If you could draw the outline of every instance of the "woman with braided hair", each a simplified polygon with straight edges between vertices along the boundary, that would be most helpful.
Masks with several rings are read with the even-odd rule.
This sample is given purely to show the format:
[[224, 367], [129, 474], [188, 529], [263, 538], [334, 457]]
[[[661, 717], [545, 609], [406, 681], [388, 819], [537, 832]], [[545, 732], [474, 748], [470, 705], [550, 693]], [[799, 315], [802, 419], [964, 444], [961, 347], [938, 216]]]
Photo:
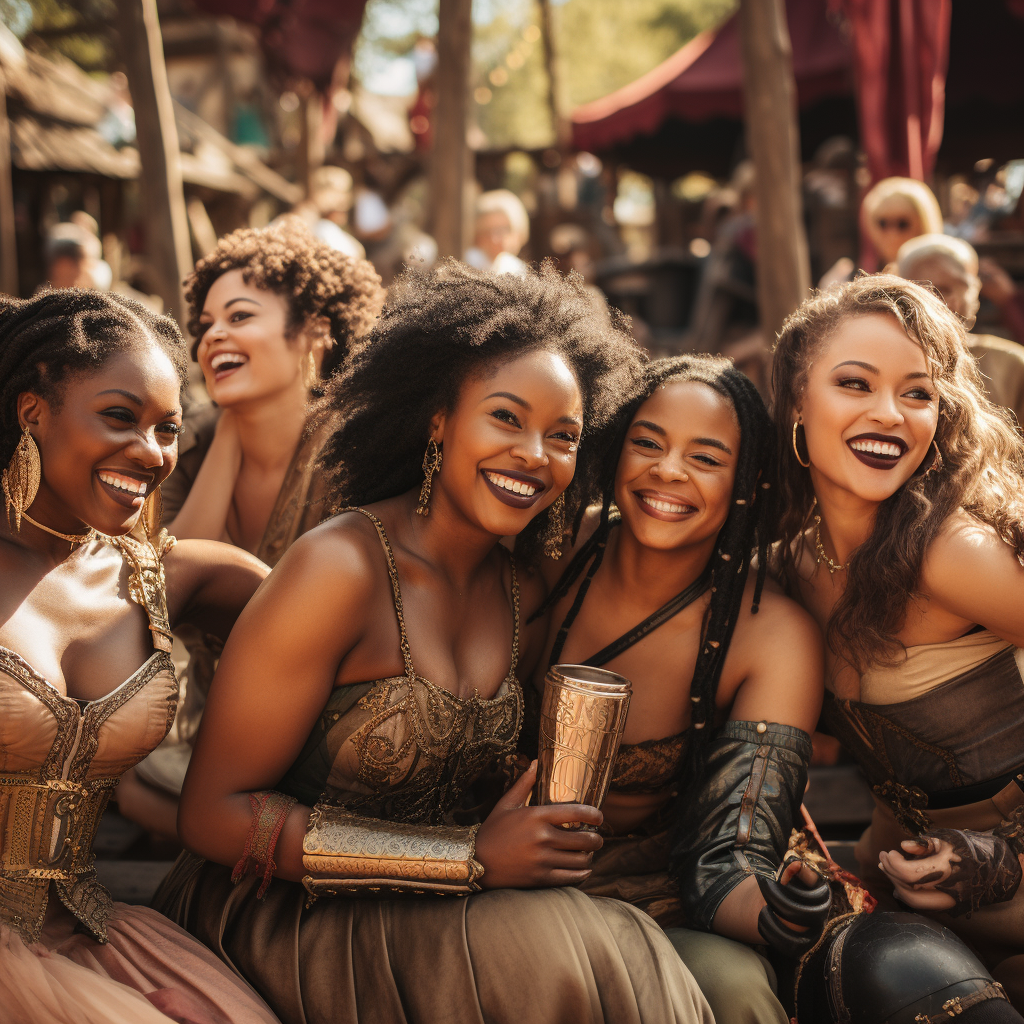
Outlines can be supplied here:
[[[817, 927], [799, 933], [786, 927], [783, 902], [768, 909], [757, 878], [775, 880], [801, 803], [821, 688], [821, 645], [812, 620], [791, 601], [764, 586], [767, 547], [774, 525], [772, 428], [762, 401], [751, 382], [724, 358], [686, 356], [648, 364], [637, 392], [621, 408], [607, 444], [599, 507], [586, 512], [575, 549], [548, 570], [554, 586], [541, 611], [550, 613], [544, 664], [573, 663], [607, 666], [633, 680], [633, 695], [608, 794], [602, 806], [606, 837], [583, 891], [623, 899], [645, 910], [666, 929], [722, 1024], [789, 1020], [774, 993], [772, 967], [745, 944], [780, 940], [791, 949], [818, 938], [828, 910], [828, 894], [810, 870], [794, 864], [783, 876], [789, 890], [806, 897]], [[741, 802], [749, 802], [754, 827], [740, 823]]]
[[44, 292], [27, 301], [0, 299], [0, 462], [5, 515], [0, 518], [0, 894], [0, 1016], [6, 1024], [224, 1024], [272, 1024], [275, 1019], [262, 1001], [199, 942], [152, 910], [115, 903], [96, 879], [91, 848], [100, 817], [122, 774], [162, 741], [174, 718], [179, 690], [170, 657], [171, 629], [190, 621], [223, 638], [265, 575], [265, 566], [239, 549], [208, 541], [175, 542], [165, 532], [151, 533], [154, 492], [175, 466], [185, 368], [184, 344], [174, 322], [116, 294], [70, 289]]
[[[684, 1024], [711, 1021], [707, 1003], [655, 923], [622, 902], [591, 899], [570, 886], [586, 878], [599, 836], [562, 823], [599, 824], [600, 811], [585, 805], [524, 806], [536, 774], [531, 768], [487, 811], [473, 788], [512, 769], [524, 705], [518, 670], [520, 601], [537, 603], [539, 582], [529, 571], [533, 554], [559, 545], [598, 469], [591, 445], [636, 372], [639, 358], [625, 331], [598, 315], [579, 280], [565, 280], [551, 269], [520, 276], [486, 274], [454, 263], [400, 280], [368, 341], [329, 384], [320, 415], [345, 414], [324, 445], [322, 463], [342, 511], [293, 543], [241, 619], [220, 660], [182, 796], [179, 828], [188, 849], [158, 894], [156, 904], [227, 959], [289, 1024], [347, 1021], [429, 1024]], [[516, 558], [499, 542], [507, 536], [523, 540]]]

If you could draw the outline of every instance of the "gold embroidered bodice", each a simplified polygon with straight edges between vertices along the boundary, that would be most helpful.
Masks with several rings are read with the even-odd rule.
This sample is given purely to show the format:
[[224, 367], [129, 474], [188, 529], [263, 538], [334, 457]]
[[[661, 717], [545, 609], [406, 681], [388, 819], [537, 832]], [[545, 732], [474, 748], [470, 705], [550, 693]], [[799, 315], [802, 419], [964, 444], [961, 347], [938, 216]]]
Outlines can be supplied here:
[[365, 815], [394, 821], [436, 824], [447, 822], [474, 781], [514, 753], [523, 718], [523, 691], [516, 677], [519, 640], [519, 595], [514, 560], [511, 564], [511, 593], [513, 617], [511, 668], [493, 699], [472, 696], [463, 700], [416, 673], [405, 626], [400, 585], [393, 553], [382, 522], [364, 509], [356, 509], [373, 522], [386, 557], [406, 674], [366, 683], [345, 685], [335, 690], [298, 759], [277, 788], [312, 806], [322, 800]]
[[95, 539], [92, 544], [115, 544], [130, 564], [129, 595], [146, 610], [156, 650], [136, 672], [101, 699], [80, 702], [63, 694], [14, 652], [0, 646], [0, 920], [18, 931], [29, 942], [39, 937], [52, 888], [65, 907], [101, 942], [106, 940], [105, 922], [113, 905], [109, 895], [95, 878], [91, 848], [102, 813], [121, 775], [160, 743], [173, 723], [179, 687], [170, 657], [171, 639], [168, 625], [161, 557], [174, 541], [163, 532], [155, 545], [132, 537]]

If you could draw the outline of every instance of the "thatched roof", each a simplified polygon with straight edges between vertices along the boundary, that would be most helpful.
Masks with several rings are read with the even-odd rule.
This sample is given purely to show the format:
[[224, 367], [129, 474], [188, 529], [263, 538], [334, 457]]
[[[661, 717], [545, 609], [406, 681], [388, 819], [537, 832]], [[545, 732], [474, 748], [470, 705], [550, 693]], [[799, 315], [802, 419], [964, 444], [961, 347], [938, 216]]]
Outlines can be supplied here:
[[[133, 145], [114, 146], [103, 132], [118, 99], [106, 85], [93, 79], [69, 60], [48, 58], [24, 49], [7, 29], [0, 24], [0, 71], [3, 75], [11, 134], [11, 156], [14, 167], [27, 171], [57, 171], [93, 174], [114, 179], [136, 179], [140, 170], [139, 154]], [[234, 145], [195, 115], [179, 106], [175, 112], [180, 140], [194, 152], [181, 152], [181, 172], [185, 183], [254, 197], [261, 189], [290, 204], [301, 198], [301, 190], [261, 162], [252, 152]]]

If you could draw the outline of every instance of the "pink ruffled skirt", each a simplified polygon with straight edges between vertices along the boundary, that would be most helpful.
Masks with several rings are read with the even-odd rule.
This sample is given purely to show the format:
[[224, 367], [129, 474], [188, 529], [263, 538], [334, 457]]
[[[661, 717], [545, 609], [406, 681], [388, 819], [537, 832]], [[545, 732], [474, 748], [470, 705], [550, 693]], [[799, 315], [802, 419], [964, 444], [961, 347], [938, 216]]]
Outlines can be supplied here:
[[46, 924], [39, 942], [28, 944], [8, 926], [0, 922], [0, 1018], [6, 1024], [169, 1024], [278, 1024], [277, 1019], [250, 986], [230, 971], [214, 954], [165, 917], [150, 909], [118, 903], [107, 924], [109, 941], [103, 945], [87, 934], [74, 931], [75, 920], [63, 911]]

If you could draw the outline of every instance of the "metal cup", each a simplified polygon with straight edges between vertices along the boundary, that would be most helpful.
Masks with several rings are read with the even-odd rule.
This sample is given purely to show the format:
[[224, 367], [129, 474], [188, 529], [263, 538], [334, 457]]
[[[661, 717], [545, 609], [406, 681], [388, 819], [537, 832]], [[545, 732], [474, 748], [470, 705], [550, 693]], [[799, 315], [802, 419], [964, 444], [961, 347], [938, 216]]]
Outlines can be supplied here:
[[[561, 803], [581, 803], [598, 807], [606, 795], [628, 710], [631, 684], [625, 677], [604, 669], [577, 665], [559, 665], [551, 668], [546, 675], [541, 709], [537, 781], [535, 785], [533, 802], [538, 805]], [[571, 828], [590, 827], [573, 824]]]

